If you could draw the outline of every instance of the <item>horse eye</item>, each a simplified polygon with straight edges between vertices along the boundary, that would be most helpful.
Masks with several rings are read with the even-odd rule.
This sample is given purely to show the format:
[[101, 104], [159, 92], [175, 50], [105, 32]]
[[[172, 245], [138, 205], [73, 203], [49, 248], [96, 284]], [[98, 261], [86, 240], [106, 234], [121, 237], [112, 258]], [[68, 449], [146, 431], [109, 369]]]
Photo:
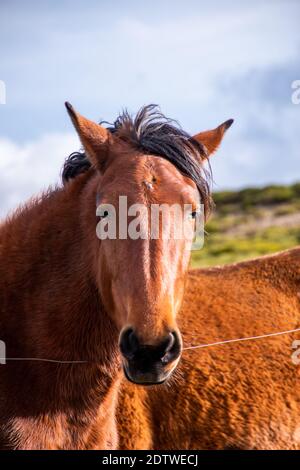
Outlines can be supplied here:
[[197, 211], [193, 211], [190, 213], [190, 217], [193, 219], [195, 219], [197, 215]]
[[108, 211], [104, 211], [101, 217], [102, 219], [108, 216], [109, 214], [109, 212]]

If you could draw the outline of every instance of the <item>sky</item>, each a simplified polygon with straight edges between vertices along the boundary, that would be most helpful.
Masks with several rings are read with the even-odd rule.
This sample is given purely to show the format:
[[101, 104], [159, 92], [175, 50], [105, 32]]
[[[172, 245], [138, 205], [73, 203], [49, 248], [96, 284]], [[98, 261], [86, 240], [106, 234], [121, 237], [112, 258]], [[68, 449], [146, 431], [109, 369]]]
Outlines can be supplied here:
[[214, 179], [214, 190], [289, 183], [300, 180], [300, 105], [292, 102], [292, 83], [300, 78], [300, 0], [258, 0], [246, 1], [220, 0], [200, 1], [154, 0], [150, 2], [130, 1], [75, 0], [45, 1], [0, 0], [0, 83], [5, 84], [6, 104], [0, 104], [0, 217], [49, 185], [58, 182], [63, 161], [71, 152], [79, 149], [80, 144], [64, 108], [64, 101], [70, 101], [78, 111], [91, 119], [113, 121], [124, 107], [134, 114], [144, 104], [157, 103], [166, 115], [179, 121], [183, 129], [193, 134], [216, 126], [230, 118], [236, 119], [211, 162]]

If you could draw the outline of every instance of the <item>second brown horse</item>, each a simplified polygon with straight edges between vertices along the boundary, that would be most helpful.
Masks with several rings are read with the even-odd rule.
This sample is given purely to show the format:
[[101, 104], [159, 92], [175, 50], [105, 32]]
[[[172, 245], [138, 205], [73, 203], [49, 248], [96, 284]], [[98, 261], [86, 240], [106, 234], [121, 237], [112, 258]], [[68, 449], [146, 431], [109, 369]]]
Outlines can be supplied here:
[[[121, 448], [131, 449], [300, 449], [300, 395], [299, 391], [300, 369], [300, 332], [280, 336], [184, 351], [175, 376], [168, 384], [149, 390], [123, 382], [120, 395], [118, 416]], [[300, 328], [300, 247], [280, 253], [228, 266], [190, 271], [186, 288], [183, 308], [179, 315], [178, 322], [186, 346], [204, 344], [225, 340], [262, 335]]]

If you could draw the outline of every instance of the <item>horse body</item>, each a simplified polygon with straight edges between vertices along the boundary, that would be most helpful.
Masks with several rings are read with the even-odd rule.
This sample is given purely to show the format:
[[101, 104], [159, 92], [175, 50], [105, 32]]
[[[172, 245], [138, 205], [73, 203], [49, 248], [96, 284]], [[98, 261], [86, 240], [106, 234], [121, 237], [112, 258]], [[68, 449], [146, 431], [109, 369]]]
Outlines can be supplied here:
[[[80, 171], [76, 171], [76, 158], [69, 160], [63, 186], [32, 201], [9, 218], [0, 226], [0, 339], [6, 343], [7, 365], [0, 365], [0, 444], [2, 448], [33, 449], [185, 448], [268, 447], [299, 446], [298, 420], [299, 404], [295, 386], [298, 370], [290, 361], [290, 337], [202, 350], [182, 350], [182, 337], [186, 345], [292, 328], [298, 323], [299, 250], [269, 258], [225, 268], [196, 271], [189, 274], [184, 297], [192, 240], [190, 236], [175, 239], [168, 237], [169, 230], [177, 222], [172, 214], [162, 227], [157, 238], [98, 238], [95, 231], [108, 215], [107, 204], [116, 205], [121, 196], [126, 195], [131, 206], [140, 202], [149, 214], [151, 204], [190, 205], [188, 214], [184, 213], [183, 222], [191, 235], [199, 196], [207, 215], [211, 199], [202, 164], [219, 145], [232, 120], [227, 121], [215, 129], [191, 137], [153, 110], [153, 106], [143, 108], [133, 122], [125, 112], [110, 130], [88, 120], [66, 105], [85, 150]], [[142, 384], [163, 384], [160, 388], [142, 388]], [[125, 375], [134, 384], [121, 382]]]
[[28, 449], [113, 448], [117, 447], [117, 434], [115, 428], [115, 404], [120, 373], [117, 346], [117, 331], [102, 305], [97, 288], [92, 280], [91, 269], [92, 262], [86, 249], [87, 233], [79, 221], [78, 214], [80, 210], [75, 194], [85, 188], [90, 175], [82, 175], [67, 190], [59, 189], [43, 196], [40, 201], [33, 202], [16, 214], [1, 227], [0, 270], [0, 286], [1, 312], [0, 325], [1, 339], [6, 345], [7, 358], [27, 358], [80, 361], [88, 362], [74, 364], [23, 360], [9, 360], [0, 368], [0, 418], [1, 428], [0, 440], [2, 447]]
[[[118, 415], [121, 448], [184, 449], [300, 449], [300, 397], [298, 384], [300, 375], [300, 368], [292, 362], [292, 341], [298, 337], [296, 333], [282, 336], [222, 345], [200, 349], [184, 351], [174, 377], [167, 384], [154, 389], [140, 390], [137, 386], [123, 382], [120, 394]], [[300, 289], [300, 247], [280, 253], [228, 266], [190, 271], [183, 304], [178, 320], [185, 346], [210, 343], [222, 340], [254, 336], [297, 328], [300, 323], [299, 295]]]

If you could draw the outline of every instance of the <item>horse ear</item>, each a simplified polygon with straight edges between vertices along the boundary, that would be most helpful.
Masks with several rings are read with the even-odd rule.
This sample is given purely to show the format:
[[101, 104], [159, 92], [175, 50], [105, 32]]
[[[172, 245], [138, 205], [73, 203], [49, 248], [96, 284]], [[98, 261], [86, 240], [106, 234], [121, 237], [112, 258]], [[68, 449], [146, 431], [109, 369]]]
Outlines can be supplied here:
[[224, 135], [228, 128], [232, 125], [234, 121], [233, 119], [229, 119], [220, 125], [215, 129], [201, 132], [192, 137], [205, 147], [207, 158], [218, 149]]
[[66, 109], [77, 132], [89, 159], [93, 166], [101, 170], [104, 166], [107, 158], [109, 146], [112, 137], [108, 130], [100, 125], [87, 119], [76, 112], [70, 103], [65, 102]]

